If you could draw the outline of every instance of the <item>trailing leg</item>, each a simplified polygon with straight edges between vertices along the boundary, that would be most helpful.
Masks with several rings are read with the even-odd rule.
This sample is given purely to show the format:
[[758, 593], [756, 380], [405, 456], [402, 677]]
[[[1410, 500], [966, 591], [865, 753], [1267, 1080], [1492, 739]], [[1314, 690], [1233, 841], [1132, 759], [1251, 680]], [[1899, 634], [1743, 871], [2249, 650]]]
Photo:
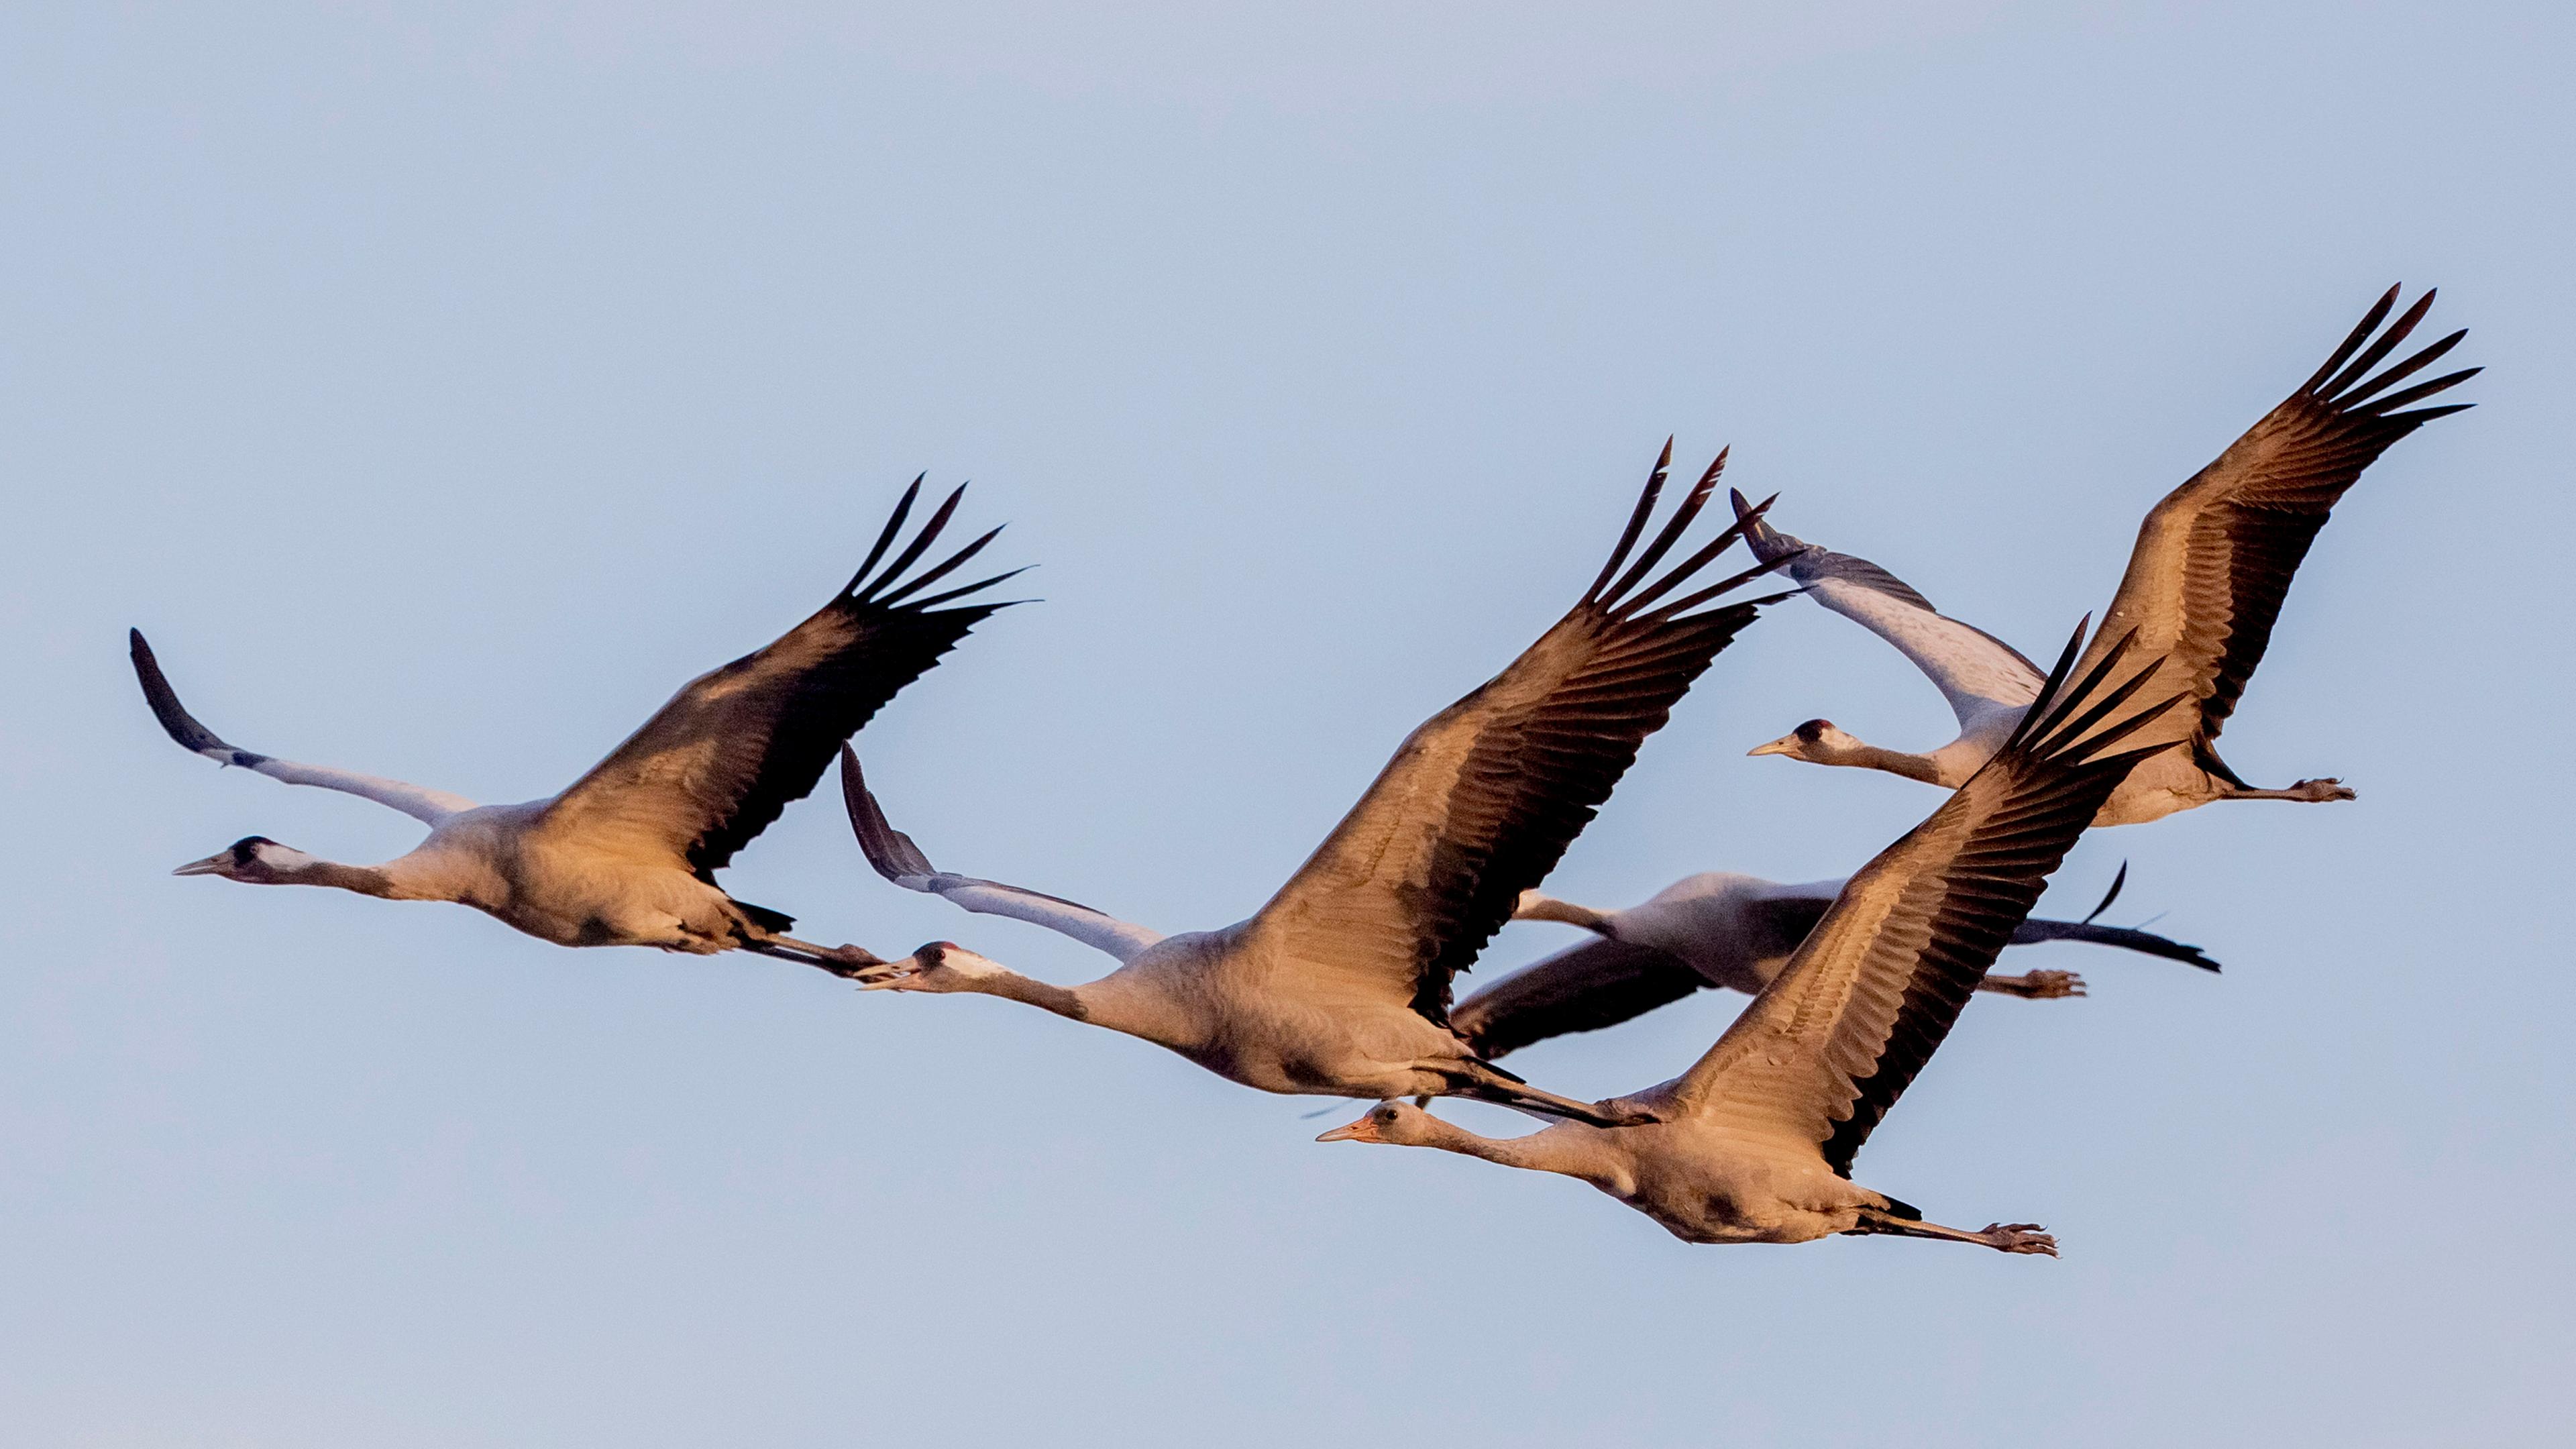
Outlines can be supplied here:
[[2280, 800], [2307, 803], [2320, 803], [2355, 800], [2356, 792], [2341, 783], [2339, 779], [2329, 777], [2299, 781], [2285, 789], [2260, 789], [2244, 787], [2229, 787], [2221, 798], [2233, 800]]
[[2052, 970], [2037, 970], [2018, 976], [1989, 974], [1980, 981], [1978, 989], [2032, 999], [2056, 999], [2088, 995], [2083, 979], [2077, 973]]
[[863, 979], [868, 969], [886, 965], [882, 958], [856, 946], [826, 947], [784, 936], [772, 936], [763, 940], [744, 943], [744, 949], [778, 958], [816, 967], [848, 979]]
[[1901, 1217], [1883, 1211], [1863, 1209], [1858, 1225], [1847, 1231], [1857, 1234], [1906, 1236], [1977, 1244], [2010, 1253], [2058, 1256], [2054, 1238], [2034, 1224], [1990, 1224], [1985, 1230], [1973, 1232]]
[[1541, 1116], [1579, 1121], [1605, 1128], [1638, 1125], [1659, 1120], [1653, 1113], [1632, 1104], [1585, 1103], [1534, 1087], [1484, 1062], [1467, 1062], [1451, 1069], [1458, 1073], [1457, 1094]]

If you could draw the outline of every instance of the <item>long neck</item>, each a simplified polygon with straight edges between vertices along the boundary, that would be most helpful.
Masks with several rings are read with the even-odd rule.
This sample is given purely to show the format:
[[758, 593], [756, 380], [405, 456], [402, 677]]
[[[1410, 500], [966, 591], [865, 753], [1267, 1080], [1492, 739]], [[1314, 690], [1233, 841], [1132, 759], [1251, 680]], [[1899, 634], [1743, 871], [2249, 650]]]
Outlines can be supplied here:
[[1571, 1176], [1617, 1191], [1613, 1184], [1621, 1178], [1619, 1164], [1605, 1146], [1602, 1130], [1575, 1123], [1561, 1124], [1519, 1137], [1504, 1139], [1487, 1138], [1437, 1118], [1430, 1118], [1422, 1145], [1471, 1156], [1508, 1166]]
[[1821, 763], [1878, 769], [1935, 785], [1943, 783], [1938, 765], [1931, 756], [1897, 751], [1859, 742], [1839, 750]]
[[979, 974], [970, 980], [966, 989], [1029, 1004], [1076, 1021], [1089, 1021], [1091, 1017], [1078, 988], [1067, 988], [1040, 981], [1005, 969]]
[[381, 898], [394, 899], [409, 898], [411, 893], [403, 890], [392, 872], [382, 867], [356, 866], [314, 858], [275, 868], [273, 881], [268, 883], [332, 887]]
[[1121, 972], [1070, 988], [1056, 985], [998, 968], [978, 973], [967, 982], [967, 989], [1032, 1005], [1066, 1018], [1122, 1032], [1181, 1050], [1191, 1044], [1179, 1029], [1179, 1012], [1161, 994], [1145, 991]]

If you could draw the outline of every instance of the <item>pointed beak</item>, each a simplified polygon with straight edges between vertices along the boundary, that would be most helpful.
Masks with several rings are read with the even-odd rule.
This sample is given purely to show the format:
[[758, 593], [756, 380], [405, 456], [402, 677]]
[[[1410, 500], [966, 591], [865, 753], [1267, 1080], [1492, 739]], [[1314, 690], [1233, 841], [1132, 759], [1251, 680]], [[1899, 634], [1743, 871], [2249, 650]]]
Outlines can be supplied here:
[[230, 860], [227, 852], [186, 864], [173, 870], [171, 875], [181, 877], [218, 874]]
[[1779, 739], [1753, 748], [1747, 752], [1748, 757], [1771, 755], [1788, 755], [1792, 753], [1794, 736], [1785, 736]]
[[1370, 1129], [1369, 1119], [1364, 1117], [1356, 1121], [1320, 1134], [1315, 1140], [1320, 1143], [1343, 1141], [1376, 1141], [1375, 1135]]

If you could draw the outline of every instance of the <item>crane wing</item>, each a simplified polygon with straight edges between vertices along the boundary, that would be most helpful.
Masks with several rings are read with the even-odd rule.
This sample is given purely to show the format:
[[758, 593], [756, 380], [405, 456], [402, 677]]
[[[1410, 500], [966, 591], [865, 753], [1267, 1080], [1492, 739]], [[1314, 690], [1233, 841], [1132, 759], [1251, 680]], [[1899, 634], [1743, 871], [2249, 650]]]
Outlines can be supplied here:
[[908, 890], [938, 895], [969, 912], [1012, 918], [1051, 929], [1126, 962], [1163, 938], [1161, 934], [1078, 903], [1007, 884], [937, 871], [908, 835], [892, 827], [866, 783], [856, 753], [844, 745], [841, 751], [841, 781], [845, 805], [858, 840], [873, 869], [889, 881]]
[[850, 584], [826, 606], [767, 647], [692, 680], [626, 741], [549, 804], [537, 829], [580, 837], [586, 847], [657, 861], [679, 858], [707, 878], [778, 817], [785, 805], [810, 793], [839, 746], [868, 722], [895, 694], [933, 667], [973, 626], [1005, 604], [981, 603], [935, 607], [1006, 580], [1008, 572], [927, 597], [911, 597], [973, 558], [1000, 530], [996, 528], [906, 581], [903, 576], [933, 543], [954, 512], [964, 488], [951, 494], [884, 570], [871, 573], [899, 534], [920, 489], [916, 478]]
[[[1816, 547], [1772, 528], [1765, 519], [1749, 522], [1746, 538], [1758, 558], [1787, 560], [1784, 572], [1818, 603], [1863, 625], [1899, 650], [1940, 689], [1965, 733], [1999, 723], [1999, 712], [2021, 710], [2038, 694], [2043, 672], [2015, 649], [1976, 627], [1941, 614], [1924, 596], [1872, 561]], [[1730, 496], [1740, 519], [1749, 516], [1749, 506], [1740, 492]]]
[[[2420, 324], [2437, 294], [2428, 290], [2385, 332], [2378, 331], [2400, 294], [2393, 286], [2311, 378], [2210, 464], [2158, 503], [2143, 522], [2128, 568], [2092, 647], [2097, 657], [2108, 639], [2134, 637], [2140, 657], [2163, 657], [2164, 667], [2152, 688], [2188, 690], [2197, 708], [2185, 716], [2205, 757], [2265, 651], [2292, 578], [2337, 501], [2382, 452], [2425, 423], [2466, 409], [2465, 403], [2408, 410], [2410, 405], [2464, 382], [2481, 369], [2463, 369], [2391, 393], [2389, 389], [2446, 355], [2466, 334], [2458, 330], [2373, 375], [2372, 371]], [[2180, 739], [2180, 727], [2170, 722], [2162, 732]]]
[[1452, 1027], [1488, 1061], [1550, 1037], [1614, 1026], [1687, 997], [1709, 985], [1689, 964], [1662, 950], [1601, 936], [1552, 954], [1468, 997], [1451, 1012]]
[[2074, 687], [2061, 690], [2083, 637], [2079, 630], [2024, 722], [1996, 755], [1927, 819], [1854, 876], [1781, 973], [1671, 1091], [1678, 1110], [1720, 1116], [1736, 1129], [1806, 1142], [1839, 1173], [1939, 1044], [2065, 854], [2131, 765], [2163, 746], [2111, 751], [2178, 703], [2178, 696], [2105, 723], [2145, 682], [2152, 665], [2113, 687], [2109, 679], [2128, 651], [2114, 646]]
[[1620, 573], [1652, 512], [1669, 467], [1669, 442], [1613, 556], [1579, 603], [1502, 673], [1413, 731], [1359, 802], [1245, 929], [1265, 943], [1263, 958], [1288, 962], [1301, 990], [1329, 998], [1406, 1002], [1433, 1022], [1445, 1022], [1451, 982], [1511, 916], [1521, 893], [1545, 878], [1682, 695], [1768, 599], [1700, 607], [1768, 568], [1768, 563], [1670, 602], [1660, 602], [1717, 558], [1743, 531], [1739, 522], [1644, 588], [1638, 587], [1687, 531], [1720, 476], [1723, 452], [1636, 561]]
[[195, 719], [181, 704], [140, 630], [129, 630], [130, 656], [149, 706], [167, 733], [182, 747], [226, 765], [245, 768], [285, 783], [325, 788], [375, 801], [434, 826], [462, 811], [476, 808], [476, 802], [455, 794], [356, 772], [292, 762], [231, 746]]

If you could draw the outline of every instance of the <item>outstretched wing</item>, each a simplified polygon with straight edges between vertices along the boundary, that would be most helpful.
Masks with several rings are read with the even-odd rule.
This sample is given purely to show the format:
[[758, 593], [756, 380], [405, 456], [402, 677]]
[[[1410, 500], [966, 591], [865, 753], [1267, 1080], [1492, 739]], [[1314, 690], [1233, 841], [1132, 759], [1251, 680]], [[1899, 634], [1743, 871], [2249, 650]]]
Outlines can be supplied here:
[[927, 597], [913, 597], [978, 554], [1000, 530], [989, 531], [935, 566], [903, 579], [948, 523], [965, 489], [951, 493], [907, 546], [881, 572], [871, 573], [897, 537], [921, 488], [916, 478], [850, 584], [830, 603], [771, 645], [692, 680], [624, 743], [548, 805], [538, 829], [578, 836], [589, 849], [622, 849], [640, 860], [684, 859], [700, 876], [709, 876], [776, 819], [786, 804], [810, 793], [837, 749], [899, 691], [926, 672], [977, 623], [1005, 604], [982, 603], [936, 608], [1011, 577], [1006, 573]]
[[1432, 1021], [1445, 1021], [1451, 982], [1510, 917], [1521, 893], [1544, 879], [1681, 696], [1767, 600], [1700, 607], [1770, 566], [1763, 565], [1668, 603], [1660, 602], [1711, 563], [1743, 530], [1735, 524], [1649, 585], [1638, 587], [1687, 531], [1720, 476], [1723, 452], [1637, 561], [1620, 572], [1653, 510], [1669, 465], [1669, 442], [1612, 558], [1581, 601], [1504, 672], [1413, 731], [1358, 804], [1246, 929], [1264, 945], [1260, 957], [1288, 963], [1302, 990], [1329, 997], [1407, 1002]]
[[1746, 1133], [1769, 1133], [1815, 1146], [1835, 1171], [1847, 1173], [1854, 1153], [1942, 1041], [1963, 1005], [2030, 910], [2050, 874], [2130, 767], [2154, 749], [2110, 750], [2179, 703], [2176, 697], [2104, 724], [2145, 682], [2150, 666], [2113, 688], [2109, 677], [2128, 651], [2115, 645], [2075, 687], [2061, 690], [2083, 635], [2078, 631], [2026, 719], [1999, 753], [1925, 821], [1856, 874], [1784, 970], [1673, 1089], [1678, 1110], [1718, 1115]]
[[2015, 649], [1976, 627], [1941, 614], [1924, 596], [1870, 560], [1825, 550], [1771, 528], [1766, 520], [1753, 519], [1742, 493], [1730, 493], [1738, 518], [1747, 520], [1747, 541], [1759, 559], [1786, 559], [1785, 574], [1821, 605], [1863, 625], [1898, 649], [1940, 689], [1965, 732], [1996, 721], [2001, 711], [2022, 709], [2036, 696], [2043, 673]]
[[2206, 467], [2160, 502], [2144, 521], [2126, 573], [2093, 645], [2097, 657], [2108, 640], [2134, 637], [2140, 658], [2165, 657], [2154, 690], [2187, 690], [2197, 702], [2191, 721], [2203, 746], [2215, 739], [2263, 655], [2292, 578], [2336, 502], [2382, 452], [2426, 422], [2466, 409], [2467, 404], [2406, 409], [2477, 374], [2478, 368], [2456, 371], [2396, 392], [2388, 390], [2450, 352], [2466, 334], [2458, 330], [2374, 375], [2368, 375], [2417, 327], [2437, 295], [2430, 290], [2373, 341], [2400, 293], [2392, 286], [2315, 375]]
[[185, 711], [140, 630], [129, 630], [130, 656], [146, 699], [162, 726], [180, 746], [226, 765], [245, 768], [285, 783], [330, 789], [372, 800], [435, 826], [454, 814], [477, 807], [475, 802], [459, 795], [360, 773], [287, 761], [231, 746]]
[[841, 750], [841, 781], [845, 804], [855, 833], [872, 867], [887, 880], [906, 889], [937, 895], [970, 912], [1002, 916], [1046, 927], [1107, 953], [1124, 963], [1162, 938], [1161, 934], [1065, 899], [996, 882], [937, 871], [908, 835], [892, 827], [866, 783], [856, 753], [844, 745]]
[[1709, 985], [1688, 963], [1660, 949], [1600, 937], [1555, 953], [1468, 997], [1451, 1012], [1451, 1026], [1488, 1061], [1549, 1037], [1612, 1027], [1687, 997]]

